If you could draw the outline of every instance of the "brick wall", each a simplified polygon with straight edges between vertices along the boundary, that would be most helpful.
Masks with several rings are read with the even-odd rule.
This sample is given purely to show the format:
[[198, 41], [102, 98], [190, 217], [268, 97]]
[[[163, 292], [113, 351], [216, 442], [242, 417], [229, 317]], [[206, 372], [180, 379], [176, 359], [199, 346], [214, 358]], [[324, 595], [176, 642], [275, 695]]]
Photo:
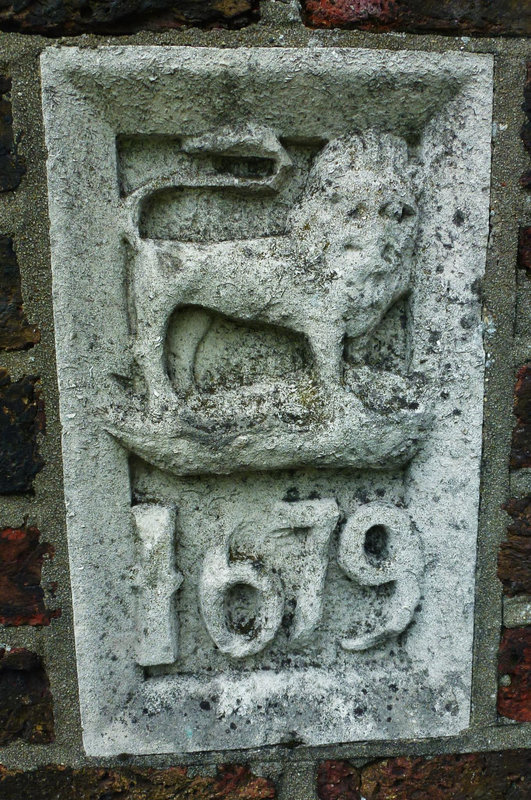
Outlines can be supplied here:
[[[451, 0], [445, 3], [392, 0], [303, 0], [301, 5], [273, 0], [193, 0], [177, 3], [155, 0], [103, 3], [96, 0], [35, 3], [1, 4], [0, 13], [0, 229], [0, 721], [0, 798], [162, 800], [166, 798], [253, 800], [278, 797], [282, 800], [404, 800], [430, 798], [527, 800], [531, 795], [530, 728], [531, 718], [531, 326], [531, 41], [531, 2]], [[452, 741], [339, 745], [315, 750], [296, 746], [242, 754], [206, 754], [204, 758], [120, 759], [105, 764], [85, 759], [80, 742], [62, 488], [46, 219], [44, 161], [37, 63], [40, 50], [53, 44], [55, 36], [79, 45], [127, 43], [257, 46], [328, 44], [414, 49], [453, 49], [494, 53], [497, 75], [493, 159], [493, 221], [488, 270], [484, 287], [487, 364], [485, 440], [479, 546], [474, 706], [472, 730]]]

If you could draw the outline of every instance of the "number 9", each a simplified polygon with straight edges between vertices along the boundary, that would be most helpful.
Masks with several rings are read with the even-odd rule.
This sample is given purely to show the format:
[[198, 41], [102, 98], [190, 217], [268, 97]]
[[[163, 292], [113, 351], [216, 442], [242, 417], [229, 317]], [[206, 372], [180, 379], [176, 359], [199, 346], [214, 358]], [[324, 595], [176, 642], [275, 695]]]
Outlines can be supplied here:
[[354, 638], [341, 640], [341, 645], [345, 650], [354, 651], [364, 650], [402, 632], [412, 620], [415, 609], [420, 599], [419, 581], [424, 567], [419, 537], [413, 529], [409, 516], [405, 511], [392, 506], [374, 503], [363, 506], [349, 518], [341, 533], [338, 554], [338, 562], [343, 571], [362, 586], [378, 586], [393, 582], [396, 590], [390, 600], [390, 609], [384, 622], [373, 631]]

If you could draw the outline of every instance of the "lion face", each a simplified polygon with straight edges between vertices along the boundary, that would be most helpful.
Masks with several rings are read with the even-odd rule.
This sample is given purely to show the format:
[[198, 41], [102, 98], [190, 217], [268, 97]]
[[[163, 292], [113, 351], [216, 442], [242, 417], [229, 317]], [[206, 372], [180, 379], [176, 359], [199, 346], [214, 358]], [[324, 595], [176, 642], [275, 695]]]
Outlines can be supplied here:
[[374, 329], [391, 305], [406, 292], [410, 284], [414, 249], [418, 223], [417, 205], [411, 188], [403, 177], [394, 170], [384, 165], [382, 169], [345, 169], [343, 165], [337, 163], [301, 204], [297, 222], [305, 233], [304, 238], [312, 249], [319, 247], [324, 257], [324, 269], [334, 276], [336, 298], [348, 336], [357, 336]]

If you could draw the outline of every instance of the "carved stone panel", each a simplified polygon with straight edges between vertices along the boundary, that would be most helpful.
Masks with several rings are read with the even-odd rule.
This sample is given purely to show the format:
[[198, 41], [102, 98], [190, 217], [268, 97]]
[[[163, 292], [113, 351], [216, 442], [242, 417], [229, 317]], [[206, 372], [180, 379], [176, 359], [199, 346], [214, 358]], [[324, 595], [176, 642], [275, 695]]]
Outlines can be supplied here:
[[50, 48], [42, 57], [55, 318], [76, 643], [85, 747], [89, 755], [197, 751], [299, 742], [310, 743], [452, 735], [466, 728], [469, 720], [475, 561], [481, 441], [483, 356], [479, 285], [484, 268], [488, 222], [492, 66], [490, 56], [317, 48], [233, 50], [125, 46], [92, 49]]

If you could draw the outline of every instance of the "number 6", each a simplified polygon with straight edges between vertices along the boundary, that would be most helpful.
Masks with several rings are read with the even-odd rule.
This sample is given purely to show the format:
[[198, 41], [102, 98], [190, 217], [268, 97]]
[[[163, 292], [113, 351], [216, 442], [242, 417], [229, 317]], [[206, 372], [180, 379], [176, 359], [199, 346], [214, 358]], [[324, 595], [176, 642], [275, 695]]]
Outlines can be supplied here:
[[[255, 654], [265, 647], [275, 636], [281, 624], [284, 605], [282, 585], [276, 575], [264, 572], [261, 565], [255, 566], [252, 560], [228, 562], [226, 547], [215, 547], [207, 552], [204, 560], [199, 592], [201, 611], [205, 623], [211, 637], [221, 652], [239, 658]], [[225, 598], [228, 590], [240, 584], [250, 586], [262, 594], [263, 600], [253, 633], [246, 635], [230, 631], [226, 624], [225, 613]]]

